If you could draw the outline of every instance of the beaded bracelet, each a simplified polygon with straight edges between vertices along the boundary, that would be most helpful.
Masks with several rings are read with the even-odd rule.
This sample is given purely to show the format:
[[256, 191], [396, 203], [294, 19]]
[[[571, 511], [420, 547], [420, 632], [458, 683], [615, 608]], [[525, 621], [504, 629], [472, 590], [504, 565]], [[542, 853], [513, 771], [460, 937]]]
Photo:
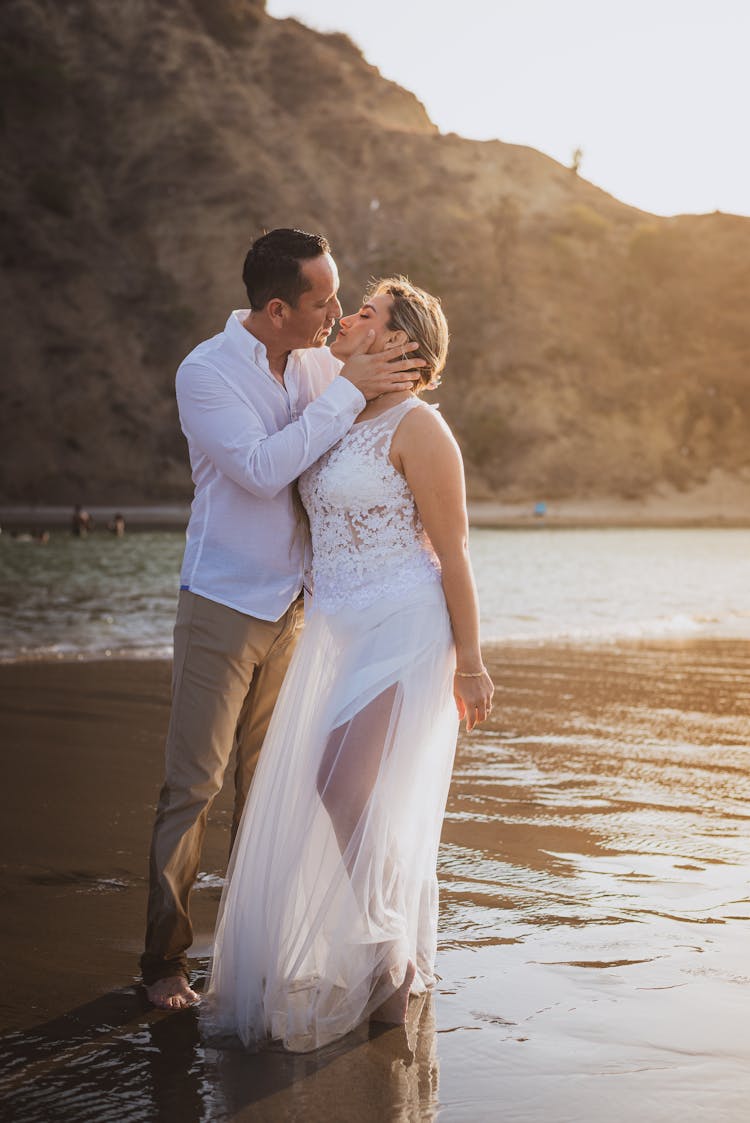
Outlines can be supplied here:
[[459, 677], [481, 677], [487, 673], [485, 667], [481, 671], [477, 672], [463, 672], [455, 671], [455, 675]]

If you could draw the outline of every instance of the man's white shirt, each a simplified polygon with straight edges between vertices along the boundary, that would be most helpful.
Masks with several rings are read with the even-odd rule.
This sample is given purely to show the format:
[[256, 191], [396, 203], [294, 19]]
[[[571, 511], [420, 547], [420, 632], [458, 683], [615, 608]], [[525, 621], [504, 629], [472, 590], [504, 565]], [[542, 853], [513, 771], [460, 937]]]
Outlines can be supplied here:
[[325, 348], [302, 349], [289, 353], [283, 387], [270, 371], [265, 346], [242, 325], [249, 311], [239, 310], [231, 313], [223, 332], [197, 346], [182, 362], [175, 377], [180, 423], [187, 440], [195, 489], [180, 580], [182, 588], [260, 619], [278, 620], [301, 591], [308, 537], [295, 503], [294, 485], [299, 475], [344, 435], [366, 403], [363, 395], [349, 380], [338, 376], [342, 364]]

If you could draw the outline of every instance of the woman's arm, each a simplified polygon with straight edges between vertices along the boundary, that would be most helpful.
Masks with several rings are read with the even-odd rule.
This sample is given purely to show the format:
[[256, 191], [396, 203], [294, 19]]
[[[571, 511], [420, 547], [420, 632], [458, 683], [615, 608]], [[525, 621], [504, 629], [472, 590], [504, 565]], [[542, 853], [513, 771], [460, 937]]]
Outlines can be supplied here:
[[468, 523], [463, 466], [460, 450], [450, 430], [435, 411], [421, 408], [409, 411], [397, 429], [391, 448], [391, 462], [405, 477], [414, 495], [421, 519], [441, 564], [443, 587], [451, 620], [457, 656], [457, 672], [454, 681], [454, 692], [460, 718], [465, 717], [467, 730], [485, 720], [490, 711], [494, 688], [490, 677], [483, 665], [480, 645], [478, 600], [468, 549]]

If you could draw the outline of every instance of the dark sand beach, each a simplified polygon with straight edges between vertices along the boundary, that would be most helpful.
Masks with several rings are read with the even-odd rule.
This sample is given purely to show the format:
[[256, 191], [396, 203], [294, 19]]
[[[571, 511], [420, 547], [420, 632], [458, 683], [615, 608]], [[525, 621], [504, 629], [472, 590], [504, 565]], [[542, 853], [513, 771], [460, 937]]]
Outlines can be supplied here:
[[[0, 665], [0, 700], [5, 786], [2, 828], [3, 960], [0, 1111], [13, 1120], [290, 1120], [597, 1121], [745, 1121], [750, 1089], [750, 645], [745, 641], [694, 640], [597, 647], [534, 645], [493, 650], [493, 671], [498, 688], [493, 724], [460, 742], [440, 856], [441, 916], [438, 990], [426, 1000], [412, 1001], [407, 1030], [366, 1028], [319, 1053], [294, 1057], [272, 1050], [255, 1056], [203, 1047], [193, 1013], [167, 1014], [149, 1010], [136, 984], [146, 895], [146, 857], [168, 713], [169, 664], [159, 662], [70, 662]], [[204, 972], [228, 842], [230, 791], [215, 802], [194, 898], [196, 971]]]

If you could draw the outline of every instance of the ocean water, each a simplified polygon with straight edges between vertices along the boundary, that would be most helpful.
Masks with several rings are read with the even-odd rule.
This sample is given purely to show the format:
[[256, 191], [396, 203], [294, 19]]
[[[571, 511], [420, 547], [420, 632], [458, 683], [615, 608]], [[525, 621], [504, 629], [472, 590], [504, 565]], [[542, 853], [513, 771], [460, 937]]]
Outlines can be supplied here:
[[[483, 639], [485, 643], [565, 641], [612, 642], [624, 639], [671, 637], [750, 637], [750, 529], [597, 529], [563, 530], [537, 528], [510, 530], [473, 529], [471, 551], [480, 594]], [[129, 657], [140, 658], [169, 657], [184, 536], [182, 532], [142, 532], [119, 539], [101, 532], [83, 541], [61, 531], [53, 534], [47, 546], [0, 535], [0, 656], [1, 660]]]

